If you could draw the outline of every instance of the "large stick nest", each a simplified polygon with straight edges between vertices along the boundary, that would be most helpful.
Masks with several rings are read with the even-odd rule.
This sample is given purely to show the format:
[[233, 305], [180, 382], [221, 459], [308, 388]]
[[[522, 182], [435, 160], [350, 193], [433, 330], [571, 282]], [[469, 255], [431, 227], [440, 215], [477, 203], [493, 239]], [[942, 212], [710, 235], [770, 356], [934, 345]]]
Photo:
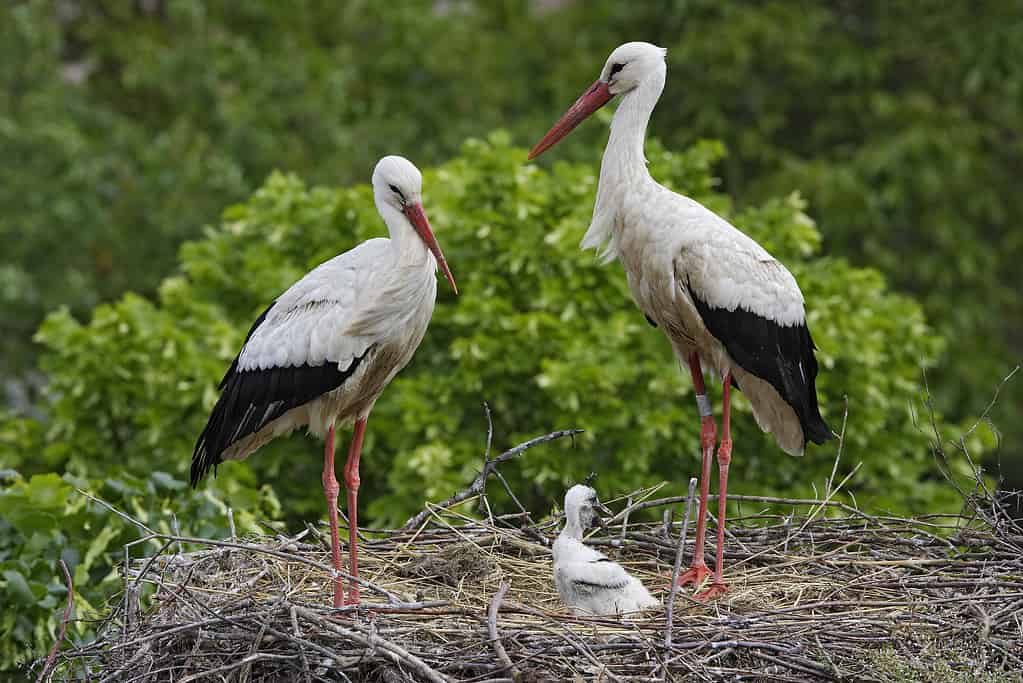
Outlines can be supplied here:
[[[729, 522], [725, 552], [727, 595], [707, 605], [694, 600], [691, 587], [677, 591], [671, 617], [663, 608], [625, 618], [569, 616], [555, 593], [550, 548], [561, 521], [557, 514], [537, 524], [527, 512], [492, 516], [483, 485], [498, 463], [556, 435], [547, 435], [489, 461], [469, 489], [411, 519], [405, 529], [367, 531], [359, 547], [363, 605], [332, 610], [329, 541], [313, 526], [296, 535], [214, 541], [153, 534], [161, 548], [145, 557], [125, 558], [125, 591], [93, 644], [64, 652], [51, 680], [154, 681], [641, 681], [694, 680], [1019, 681], [1023, 663], [1023, 530], [983, 486], [964, 496], [963, 514], [909, 519], [871, 515], [836, 500], [830, 485], [822, 501], [735, 496], [743, 513]], [[671, 521], [687, 497], [654, 498], [659, 486], [610, 502], [622, 508], [609, 527], [587, 541], [628, 567], [666, 604], [682, 521]], [[662, 523], [628, 521], [650, 509], [662, 512]], [[708, 557], [713, 557], [714, 533], [708, 533]]]

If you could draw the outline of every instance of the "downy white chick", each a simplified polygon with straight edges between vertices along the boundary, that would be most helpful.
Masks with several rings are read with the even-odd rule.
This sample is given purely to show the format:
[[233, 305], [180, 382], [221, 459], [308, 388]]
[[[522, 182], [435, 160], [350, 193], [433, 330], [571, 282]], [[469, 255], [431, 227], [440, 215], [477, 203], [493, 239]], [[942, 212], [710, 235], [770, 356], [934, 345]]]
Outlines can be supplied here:
[[554, 571], [555, 583], [562, 600], [575, 615], [613, 615], [660, 607], [660, 602], [651, 595], [639, 580], [632, 576], [619, 564], [609, 559], [605, 555], [582, 543], [583, 530], [599, 519], [598, 514], [610, 512], [599, 501], [595, 490], [585, 485], [575, 485], [566, 493], [565, 502], [566, 525], [553, 545]]

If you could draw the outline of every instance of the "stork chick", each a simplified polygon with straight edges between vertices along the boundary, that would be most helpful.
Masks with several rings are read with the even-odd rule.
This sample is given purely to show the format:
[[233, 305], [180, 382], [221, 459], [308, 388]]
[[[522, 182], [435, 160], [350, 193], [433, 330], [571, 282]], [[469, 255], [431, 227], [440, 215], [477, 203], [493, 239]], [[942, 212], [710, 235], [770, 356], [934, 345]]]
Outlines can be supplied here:
[[573, 613], [580, 616], [601, 615], [617, 615], [660, 607], [660, 602], [651, 595], [639, 580], [632, 576], [620, 565], [582, 542], [583, 530], [592, 526], [600, 514], [610, 512], [599, 502], [595, 489], [582, 485], [575, 485], [566, 492], [565, 503], [566, 524], [553, 545], [555, 584], [562, 600]]

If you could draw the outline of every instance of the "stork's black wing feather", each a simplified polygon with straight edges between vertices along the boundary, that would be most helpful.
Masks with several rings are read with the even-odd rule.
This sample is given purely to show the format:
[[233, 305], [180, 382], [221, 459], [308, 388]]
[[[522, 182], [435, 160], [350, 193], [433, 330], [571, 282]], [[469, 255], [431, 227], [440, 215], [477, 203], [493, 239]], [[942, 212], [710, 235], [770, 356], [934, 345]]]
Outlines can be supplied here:
[[[193, 454], [190, 480], [193, 487], [213, 468], [222, 462], [222, 453], [236, 442], [256, 432], [288, 411], [311, 401], [341, 386], [355, 371], [371, 349], [354, 359], [345, 371], [340, 370], [337, 363], [329, 362], [314, 366], [306, 364], [298, 366], [243, 370], [238, 369], [240, 354], [236, 357], [219, 385], [221, 393], [205, 427], [198, 438]], [[246, 342], [269, 313], [272, 305], [255, 321], [246, 338]]]
[[770, 383], [782, 398], [792, 407], [798, 418], [806, 439], [821, 444], [834, 437], [831, 430], [820, 415], [815, 384], [818, 368], [814, 353], [815, 346], [806, 324], [784, 325], [739, 307], [734, 310], [712, 307], [698, 296], [692, 287], [688, 287], [689, 293], [706, 327], [725, 347], [732, 359], [746, 371]]

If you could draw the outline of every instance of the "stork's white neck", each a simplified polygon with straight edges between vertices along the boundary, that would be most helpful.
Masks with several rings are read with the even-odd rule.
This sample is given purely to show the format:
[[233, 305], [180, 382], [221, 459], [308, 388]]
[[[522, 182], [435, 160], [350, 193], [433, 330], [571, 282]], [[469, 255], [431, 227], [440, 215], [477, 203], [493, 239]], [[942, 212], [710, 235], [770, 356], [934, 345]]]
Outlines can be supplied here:
[[581, 540], [583, 535], [583, 530], [579, 518], [578, 513], [573, 514], [569, 513], [566, 513], [566, 522], [562, 534], [567, 537], [577, 540]]
[[421, 264], [428, 260], [435, 260], [432, 254], [404, 214], [389, 204], [378, 202], [377, 207], [388, 229], [396, 266], [405, 266]]
[[624, 94], [613, 118], [609, 140], [603, 156], [593, 217], [581, 245], [584, 249], [604, 247], [602, 253], [606, 261], [617, 256], [617, 236], [614, 231], [617, 211], [625, 194], [646, 183], [653, 182], [649, 174], [644, 153], [644, 146], [647, 124], [664, 88], [666, 69], [662, 63], [634, 89]]
[[625, 180], [648, 178], [644, 148], [646, 129], [651, 115], [663, 91], [665, 80], [665, 70], [662, 63], [661, 68], [653, 72], [634, 89], [624, 94], [613, 118], [609, 140], [603, 158], [601, 172], [601, 180], [614, 177]]

